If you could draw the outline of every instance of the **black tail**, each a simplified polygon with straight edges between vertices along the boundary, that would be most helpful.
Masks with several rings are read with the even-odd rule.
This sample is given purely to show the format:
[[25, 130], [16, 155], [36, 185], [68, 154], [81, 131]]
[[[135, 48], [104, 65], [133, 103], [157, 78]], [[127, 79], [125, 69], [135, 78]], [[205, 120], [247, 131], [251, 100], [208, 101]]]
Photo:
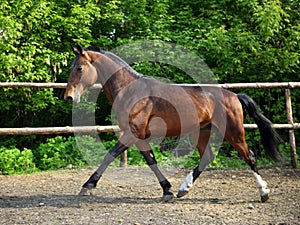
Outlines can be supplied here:
[[266, 152], [274, 161], [279, 162], [280, 160], [279, 144], [281, 139], [277, 133], [272, 126], [272, 125], [271, 121], [264, 116], [260, 111], [253, 99], [252, 99], [248, 96], [244, 94], [237, 94], [238, 98], [251, 117], [252, 117], [257, 125], [261, 135], [261, 140]]

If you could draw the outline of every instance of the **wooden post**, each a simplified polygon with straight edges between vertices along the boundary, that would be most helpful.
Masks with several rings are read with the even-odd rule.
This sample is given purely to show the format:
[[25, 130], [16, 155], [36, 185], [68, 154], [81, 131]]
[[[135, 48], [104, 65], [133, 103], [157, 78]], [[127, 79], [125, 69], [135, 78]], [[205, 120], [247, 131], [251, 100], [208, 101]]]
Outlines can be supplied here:
[[[296, 145], [294, 131], [294, 129], [289, 129], [289, 130], [290, 148], [291, 146], [290, 152], [292, 168], [296, 169], [297, 167], [297, 160]], [[289, 124], [293, 124], [292, 107], [291, 102], [290, 89], [285, 89], [286, 104], [287, 114], [287, 120]]]

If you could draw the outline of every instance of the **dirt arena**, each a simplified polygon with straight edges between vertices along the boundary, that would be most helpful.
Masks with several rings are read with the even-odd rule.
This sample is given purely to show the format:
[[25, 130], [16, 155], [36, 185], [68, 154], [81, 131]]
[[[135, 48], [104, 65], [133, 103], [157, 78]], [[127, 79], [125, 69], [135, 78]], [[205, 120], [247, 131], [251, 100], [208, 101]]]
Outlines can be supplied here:
[[[213, 170], [205, 171], [196, 182], [190, 193], [181, 199], [176, 199], [172, 202], [167, 203], [161, 202], [162, 192], [152, 173], [148, 168], [140, 167], [131, 167], [126, 169], [120, 168], [108, 169], [91, 196], [77, 196], [81, 186], [95, 169], [76, 169], [55, 171], [26, 175], [0, 176], [0, 224], [131, 224], [273, 224], [300, 224], [300, 170], [276, 169], [261, 169], [260, 172], [263, 178], [268, 182], [268, 186], [271, 190], [271, 196], [268, 202], [262, 204], [255, 184], [255, 180], [250, 170]], [[181, 183], [189, 171], [180, 169], [164, 170], [173, 186], [172, 190], [176, 194]]]

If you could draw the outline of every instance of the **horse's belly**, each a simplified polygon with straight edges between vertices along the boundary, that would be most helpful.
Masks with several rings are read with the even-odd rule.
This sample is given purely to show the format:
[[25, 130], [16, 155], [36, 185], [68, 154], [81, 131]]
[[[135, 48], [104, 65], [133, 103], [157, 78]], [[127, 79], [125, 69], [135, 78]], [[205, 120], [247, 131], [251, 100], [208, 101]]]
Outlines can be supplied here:
[[191, 116], [185, 117], [174, 116], [164, 117], [153, 117], [149, 122], [148, 128], [149, 134], [149, 135], [154, 136], [180, 136], [191, 132], [199, 129], [200, 125], [198, 119], [190, 115]]

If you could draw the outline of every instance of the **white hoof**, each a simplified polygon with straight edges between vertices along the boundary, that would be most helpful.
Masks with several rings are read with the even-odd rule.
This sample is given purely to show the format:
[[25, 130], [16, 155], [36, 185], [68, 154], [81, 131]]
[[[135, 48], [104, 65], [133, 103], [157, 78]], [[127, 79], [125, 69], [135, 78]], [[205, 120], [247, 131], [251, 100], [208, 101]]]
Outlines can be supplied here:
[[268, 194], [261, 196], [261, 202], [263, 202], [263, 203], [267, 201], [269, 198], [269, 192]]
[[270, 193], [270, 189], [264, 188], [260, 188], [260, 194], [261, 196], [268, 195]]
[[189, 192], [189, 190], [193, 185], [193, 172], [190, 172], [187, 176], [182, 184], [179, 189], [177, 196], [179, 198], [185, 195]]
[[177, 194], [177, 198], [180, 198], [188, 194], [188, 190], [179, 190]]

